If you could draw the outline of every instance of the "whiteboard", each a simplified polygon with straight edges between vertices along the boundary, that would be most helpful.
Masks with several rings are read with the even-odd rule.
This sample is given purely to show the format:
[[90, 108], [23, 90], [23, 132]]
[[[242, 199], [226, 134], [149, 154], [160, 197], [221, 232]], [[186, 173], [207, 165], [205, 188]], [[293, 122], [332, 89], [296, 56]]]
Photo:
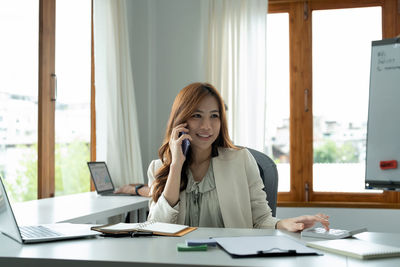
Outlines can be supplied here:
[[[366, 175], [365, 183], [367, 188], [396, 189], [400, 189], [400, 38], [395, 38], [372, 42], [369, 101], [367, 136]], [[397, 168], [393, 168], [394, 162], [392, 161], [397, 161]], [[385, 166], [390, 168], [385, 169]]]

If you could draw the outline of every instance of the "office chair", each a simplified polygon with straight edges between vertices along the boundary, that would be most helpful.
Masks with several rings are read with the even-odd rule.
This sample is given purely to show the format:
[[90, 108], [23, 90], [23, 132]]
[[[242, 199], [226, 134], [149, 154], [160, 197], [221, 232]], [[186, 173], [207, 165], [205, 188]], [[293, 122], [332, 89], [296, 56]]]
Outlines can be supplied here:
[[272, 211], [272, 216], [276, 216], [277, 197], [278, 183], [278, 174], [276, 165], [273, 160], [263, 153], [253, 149], [247, 148], [251, 154], [252, 154], [256, 161], [259, 169], [260, 175], [264, 183], [264, 189], [265, 193], [266, 191], [268, 204]]

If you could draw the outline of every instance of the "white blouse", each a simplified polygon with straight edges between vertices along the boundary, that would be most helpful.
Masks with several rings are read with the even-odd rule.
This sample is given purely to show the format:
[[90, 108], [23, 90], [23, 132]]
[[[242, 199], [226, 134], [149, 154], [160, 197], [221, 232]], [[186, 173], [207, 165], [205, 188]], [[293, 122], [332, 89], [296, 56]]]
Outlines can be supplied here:
[[187, 172], [188, 176], [188, 183], [186, 189], [186, 208], [185, 225], [197, 227], [218, 227], [223, 228], [224, 226], [223, 220], [219, 203], [218, 198], [213, 170], [212, 161], [211, 161], [206, 174], [202, 180], [198, 182], [194, 181], [192, 173], [189, 168]]

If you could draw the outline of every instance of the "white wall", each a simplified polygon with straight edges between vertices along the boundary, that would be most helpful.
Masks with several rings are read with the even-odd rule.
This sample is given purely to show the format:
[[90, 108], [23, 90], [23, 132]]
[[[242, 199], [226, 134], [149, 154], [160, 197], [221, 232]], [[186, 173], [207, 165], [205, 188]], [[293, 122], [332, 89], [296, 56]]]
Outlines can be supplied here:
[[158, 158], [158, 150], [162, 141], [171, 106], [176, 95], [182, 88], [192, 82], [205, 80], [205, 53], [207, 21], [204, 2], [196, 0], [129, 0], [127, 6], [133, 74], [138, 111], [139, 128], [143, 165], [143, 169], [146, 173], [149, 164], [152, 159]]
[[[127, 6], [131, 53], [136, 97], [138, 110], [139, 130], [143, 160], [143, 168], [145, 172], [151, 160], [157, 157], [158, 149], [161, 143], [171, 106], [175, 96], [188, 83], [196, 81], [205, 81], [205, 57], [207, 21], [205, 1], [191, 0], [129, 0]], [[292, 217], [307, 214], [313, 214], [323, 212], [331, 216], [331, 226], [338, 228], [354, 228], [365, 226], [371, 231], [392, 232], [400, 232], [400, 210], [331, 208], [277, 208], [277, 217], [282, 218]]]

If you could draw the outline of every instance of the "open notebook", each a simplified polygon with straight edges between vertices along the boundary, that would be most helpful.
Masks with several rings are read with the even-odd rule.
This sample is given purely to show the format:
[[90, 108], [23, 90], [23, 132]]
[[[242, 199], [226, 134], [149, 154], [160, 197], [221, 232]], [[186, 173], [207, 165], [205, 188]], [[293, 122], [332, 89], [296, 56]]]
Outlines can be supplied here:
[[196, 229], [195, 227], [191, 227], [184, 225], [166, 223], [160, 222], [151, 221], [147, 221], [143, 223], [120, 223], [95, 227], [91, 229], [97, 231], [107, 234], [122, 234], [134, 232], [151, 232], [156, 235], [171, 236], [182, 236]]
[[343, 255], [360, 259], [367, 259], [376, 258], [393, 257], [400, 256], [400, 247], [396, 247], [378, 244], [366, 241], [351, 238], [349, 239], [330, 240], [324, 241], [318, 241], [310, 242], [306, 243], [307, 246], [318, 249], [324, 250], [326, 251]]

